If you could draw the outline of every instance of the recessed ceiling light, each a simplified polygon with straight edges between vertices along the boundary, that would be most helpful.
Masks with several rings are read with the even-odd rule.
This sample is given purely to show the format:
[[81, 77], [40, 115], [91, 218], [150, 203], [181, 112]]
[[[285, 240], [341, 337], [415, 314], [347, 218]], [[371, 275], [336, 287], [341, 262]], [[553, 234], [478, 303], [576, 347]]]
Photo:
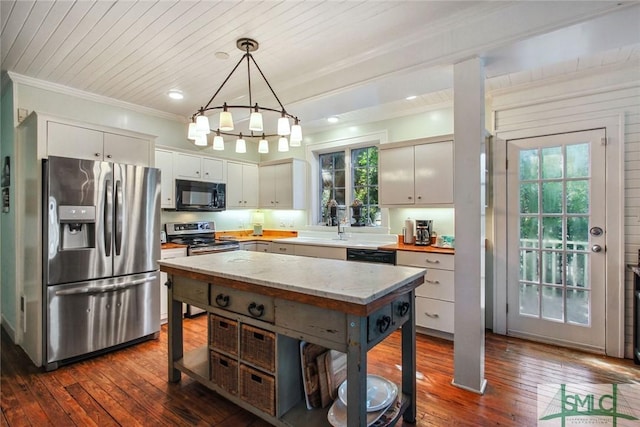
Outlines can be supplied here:
[[168, 95], [171, 99], [180, 100], [184, 98], [182, 91], [178, 90], [170, 90], [168, 93]]
[[327, 121], [330, 123], [337, 123], [339, 120], [339, 118], [335, 116], [332, 116], [328, 118], [327, 117]]
[[214, 53], [215, 58], [222, 60], [225, 60], [229, 58], [229, 54], [226, 52], [219, 51]]
[[417, 96], [415, 95], [412, 95], [408, 96], [404, 99], [409, 100], [413, 100], [417, 98]]

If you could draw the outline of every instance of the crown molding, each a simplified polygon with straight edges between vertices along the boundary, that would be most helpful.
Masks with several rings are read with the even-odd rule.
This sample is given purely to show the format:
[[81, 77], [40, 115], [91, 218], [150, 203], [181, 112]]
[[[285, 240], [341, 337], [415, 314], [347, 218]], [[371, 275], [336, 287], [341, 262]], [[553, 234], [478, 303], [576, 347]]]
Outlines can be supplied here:
[[77, 89], [67, 86], [50, 82], [19, 74], [11, 71], [7, 71], [9, 78], [15, 83], [21, 84], [83, 99], [86, 100], [111, 106], [131, 110], [140, 113], [183, 123], [189, 122], [187, 118], [179, 115], [143, 106]]

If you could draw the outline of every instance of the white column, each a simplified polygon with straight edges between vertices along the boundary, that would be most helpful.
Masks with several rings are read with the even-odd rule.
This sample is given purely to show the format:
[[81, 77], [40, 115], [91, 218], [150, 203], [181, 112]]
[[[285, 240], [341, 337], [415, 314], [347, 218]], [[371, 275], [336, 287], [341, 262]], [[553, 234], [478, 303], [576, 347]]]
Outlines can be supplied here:
[[453, 385], [482, 394], [486, 386], [484, 375], [485, 324], [484, 262], [484, 199], [481, 186], [481, 177], [484, 173], [485, 104], [484, 89], [485, 80], [482, 60], [476, 57], [454, 65], [454, 193], [455, 215], [455, 275], [454, 374]]

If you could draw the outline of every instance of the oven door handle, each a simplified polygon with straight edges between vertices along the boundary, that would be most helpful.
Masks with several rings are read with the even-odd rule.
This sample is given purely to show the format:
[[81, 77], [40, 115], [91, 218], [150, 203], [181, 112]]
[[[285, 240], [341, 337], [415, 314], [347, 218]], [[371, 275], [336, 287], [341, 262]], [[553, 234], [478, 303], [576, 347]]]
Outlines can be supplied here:
[[158, 276], [154, 275], [143, 279], [137, 279], [127, 283], [119, 284], [106, 285], [101, 287], [95, 288], [82, 288], [76, 289], [62, 290], [56, 291], [55, 295], [58, 296], [81, 295], [95, 295], [110, 292], [128, 289], [146, 283], [154, 281]]

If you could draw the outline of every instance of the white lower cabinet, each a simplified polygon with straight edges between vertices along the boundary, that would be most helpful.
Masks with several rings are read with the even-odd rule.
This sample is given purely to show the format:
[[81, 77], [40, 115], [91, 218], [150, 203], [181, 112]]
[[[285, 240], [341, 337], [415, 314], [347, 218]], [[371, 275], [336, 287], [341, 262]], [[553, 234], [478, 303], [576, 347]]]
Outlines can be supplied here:
[[397, 265], [412, 266], [427, 269], [424, 284], [416, 289], [416, 325], [436, 331], [454, 334], [454, 256], [450, 254], [444, 254], [425, 252], [397, 251]]
[[[160, 321], [161, 324], [167, 323], [168, 319], [168, 291], [165, 285], [167, 281], [167, 273], [160, 272]], [[165, 249], [161, 250], [161, 259], [169, 259], [183, 257], [187, 256], [187, 248], [185, 247], [183, 248], [177, 248]]]
[[294, 251], [295, 255], [319, 258], [331, 259], [346, 260], [346, 248], [329, 247], [325, 246], [305, 245], [296, 245]]
[[270, 242], [258, 241], [254, 241], [252, 242], [244, 242], [240, 243], [240, 250], [251, 251], [266, 252], [270, 252], [270, 247], [271, 243]]

